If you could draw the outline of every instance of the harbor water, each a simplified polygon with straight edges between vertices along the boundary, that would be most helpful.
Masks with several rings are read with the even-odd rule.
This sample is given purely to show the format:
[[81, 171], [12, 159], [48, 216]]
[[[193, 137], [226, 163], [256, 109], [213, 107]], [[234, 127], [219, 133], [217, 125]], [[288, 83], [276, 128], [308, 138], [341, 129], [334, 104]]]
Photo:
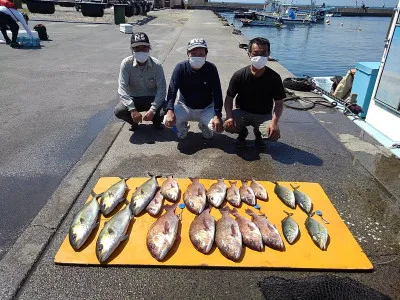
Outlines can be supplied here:
[[355, 67], [356, 63], [362, 61], [381, 61], [383, 53], [386, 36], [390, 22], [390, 17], [329, 17], [330, 25], [324, 22], [310, 25], [294, 25], [281, 28], [271, 27], [242, 27], [242, 23], [233, 17], [233, 13], [221, 13], [229, 22], [239, 29], [246, 38], [250, 39], [258, 36], [268, 38], [271, 43], [271, 56], [278, 60], [286, 68], [297, 77], [305, 75], [312, 76], [324, 76], [345, 75], [348, 70]]

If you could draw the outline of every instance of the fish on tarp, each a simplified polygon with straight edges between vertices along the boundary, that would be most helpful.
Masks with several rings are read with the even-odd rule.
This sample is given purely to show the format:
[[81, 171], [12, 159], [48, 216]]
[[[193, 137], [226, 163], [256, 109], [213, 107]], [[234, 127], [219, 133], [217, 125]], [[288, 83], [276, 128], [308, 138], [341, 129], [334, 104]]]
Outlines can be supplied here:
[[114, 184], [107, 190], [101, 194], [100, 203], [100, 208], [103, 214], [104, 215], [108, 215], [120, 202], [125, 201], [124, 197], [127, 187], [125, 178], [121, 179], [121, 180]]
[[167, 212], [163, 215], [152, 224], [148, 232], [147, 237], [147, 247], [150, 253], [153, 257], [159, 261], [162, 261], [168, 253], [172, 247], [177, 237], [180, 219], [178, 217], [175, 213], [175, 210], [178, 204], [177, 203], [172, 205], [165, 205], [164, 207]]
[[283, 203], [289, 207], [293, 209], [295, 209], [295, 197], [292, 191], [289, 189], [283, 186], [279, 185], [279, 183], [278, 182], [274, 182], [275, 184], [274, 192]]
[[251, 182], [250, 188], [252, 189], [254, 193], [256, 198], [262, 200], [267, 200], [268, 198], [268, 194], [265, 188], [259, 183], [254, 179], [252, 179]]
[[212, 184], [206, 193], [207, 198], [210, 204], [217, 208], [221, 205], [224, 200], [226, 196], [227, 187], [224, 182], [223, 179], [218, 179], [218, 181], [217, 182]]
[[99, 224], [98, 219], [100, 208], [97, 198], [98, 197], [94, 197], [85, 204], [82, 208], [75, 216], [70, 226], [69, 233], [69, 241], [71, 245], [75, 251], [79, 250], [86, 241], [92, 232]]
[[282, 230], [285, 237], [289, 244], [293, 244], [296, 240], [299, 235], [300, 231], [298, 225], [292, 217], [291, 217], [293, 214], [285, 212], [288, 216], [282, 220]]
[[247, 181], [246, 180], [242, 180], [242, 184], [239, 190], [241, 201], [251, 206], [254, 206], [256, 203], [256, 198], [253, 190], [247, 185]]
[[276, 226], [270, 223], [266, 216], [262, 215], [258, 215], [253, 211], [249, 209], [246, 209], [246, 213], [252, 217], [252, 222], [257, 225], [261, 233], [264, 245], [273, 249], [282, 251], [285, 250], [284, 243]]
[[153, 199], [158, 187], [158, 183], [156, 178], [158, 178], [161, 176], [149, 175], [152, 177], [138, 187], [131, 197], [130, 207], [134, 216], [136, 216], [142, 212], [146, 207], [152, 199]]
[[218, 248], [223, 255], [227, 258], [233, 261], [239, 261], [242, 251], [242, 236], [239, 227], [238, 223], [234, 219], [229, 216], [229, 207], [225, 207], [220, 209], [222, 216], [216, 223], [216, 230], [215, 241]]
[[206, 190], [203, 184], [200, 183], [198, 178], [189, 178], [192, 182], [187, 188], [183, 195], [183, 200], [185, 205], [189, 211], [197, 215], [201, 214], [203, 211], [206, 205]]
[[154, 217], [157, 215], [158, 215], [162, 208], [164, 202], [164, 198], [163, 195], [161, 195], [160, 189], [158, 189], [154, 197], [146, 207], [146, 211], [152, 216]]
[[262, 235], [259, 229], [256, 225], [256, 224], [244, 217], [240, 215], [236, 208], [235, 208], [231, 210], [230, 209], [230, 213], [235, 216], [237, 222], [239, 226], [240, 232], [241, 232], [244, 245], [256, 251], [262, 251], [263, 247]]
[[291, 187], [294, 189], [293, 193], [295, 197], [295, 204], [296, 202], [305, 213], [310, 214], [312, 210], [312, 202], [309, 196], [302, 192], [297, 189], [301, 186], [294, 187], [291, 183]]
[[239, 190], [237, 186], [236, 187], [237, 182], [235, 181], [229, 181], [230, 185], [230, 186], [227, 190], [226, 197], [227, 201], [232, 205], [236, 207], [239, 207], [241, 203], [241, 200]]
[[179, 196], [179, 186], [175, 179], [174, 180], [173, 175], [169, 175], [166, 180], [165, 180], [161, 186], [161, 193], [164, 197], [165, 199], [170, 201], [175, 202], [178, 200]]
[[309, 215], [306, 220], [305, 223], [306, 228], [309, 234], [316, 245], [322, 250], [326, 250], [328, 242], [329, 236], [328, 232], [324, 225], [315, 220]]
[[215, 220], [213, 216], [210, 213], [211, 208], [209, 207], [204, 210], [201, 214], [195, 217], [190, 226], [189, 231], [189, 236], [192, 243], [195, 248], [201, 253], [205, 254], [209, 253], [213, 245], [214, 241], [215, 233], [216, 229]]
[[109, 220], [105, 224], [98, 237], [96, 244], [96, 255], [100, 263], [102, 263], [106, 261], [119, 245], [123, 241], [128, 238], [127, 230], [131, 221], [133, 217], [130, 207], [128, 205], [116, 214]]

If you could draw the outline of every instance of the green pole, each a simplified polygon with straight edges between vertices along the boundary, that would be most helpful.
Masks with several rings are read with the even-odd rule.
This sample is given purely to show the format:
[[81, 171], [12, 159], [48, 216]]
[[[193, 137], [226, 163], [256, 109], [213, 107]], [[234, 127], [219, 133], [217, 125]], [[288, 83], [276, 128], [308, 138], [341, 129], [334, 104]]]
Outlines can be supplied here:
[[125, 23], [125, 5], [115, 4], [114, 7], [114, 20], [116, 25], [118, 25], [122, 23]]

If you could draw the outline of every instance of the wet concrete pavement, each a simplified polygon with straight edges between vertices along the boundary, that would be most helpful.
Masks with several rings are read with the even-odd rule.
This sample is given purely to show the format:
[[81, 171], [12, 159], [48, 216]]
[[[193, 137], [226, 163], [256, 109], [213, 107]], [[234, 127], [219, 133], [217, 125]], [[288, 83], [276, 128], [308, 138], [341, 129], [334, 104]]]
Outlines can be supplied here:
[[[0, 115], [1, 124], [0, 143], [0, 202], [2, 213], [0, 220], [0, 259], [46, 203], [72, 166], [77, 162], [94, 139], [109, 121], [113, 115], [112, 111], [117, 101], [117, 79], [120, 59], [129, 54], [126, 45], [127, 37], [111, 35], [107, 40], [116, 44], [114, 49], [105, 48], [95, 55], [91, 54], [101, 50], [93, 47], [95, 40], [101, 44], [102, 37], [96, 37], [94, 27], [84, 27], [80, 24], [65, 26], [59, 23], [45, 23], [52, 41], [42, 42], [42, 48], [29, 50], [22, 49], [16, 50], [1, 44], [0, 60], [1, 68], [1, 77], [0, 88], [1, 92]], [[72, 45], [73, 40], [83, 41]], [[34, 27], [35, 22], [31, 22], [29, 26]]]
[[[265, 150], [256, 149], [250, 140], [248, 149], [238, 151], [233, 144], [235, 136], [228, 134], [218, 135], [211, 142], [202, 139], [196, 124], [192, 124], [188, 140], [178, 142], [172, 131], [167, 129], [162, 132], [153, 131], [151, 126], [141, 125], [139, 130], [132, 134], [125, 125], [118, 131], [119, 122], [113, 122], [106, 128], [115, 128], [116, 138], [89, 175], [87, 185], [73, 180], [80, 177], [91, 160], [85, 157], [70, 175], [69, 183], [60, 186], [58, 191], [84, 188], [76, 199], [70, 195], [53, 197], [29, 228], [29, 234], [44, 240], [37, 243], [25, 233], [19, 240], [19, 245], [13, 248], [0, 263], [0, 268], [9, 278], [10, 284], [0, 284], [0, 290], [6, 298], [16, 292], [19, 299], [105, 298], [156, 299], [188, 298], [197, 299], [263, 299], [257, 283], [267, 276], [280, 276], [286, 278], [305, 278], [312, 275], [331, 274], [350, 277], [369, 287], [396, 298], [399, 294], [399, 229], [399, 200], [371, 175], [362, 163], [340, 142], [334, 128], [329, 128], [314, 114], [286, 109], [280, 123], [282, 138], [278, 143], [270, 143]], [[220, 269], [116, 267], [83, 267], [54, 265], [53, 259], [67, 233], [73, 216], [80, 208], [100, 176], [143, 177], [148, 172], [165, 174], [172, 173], [179, 177], [197, 176], [205, 178], [236, 178], [253, 177], [260, 180], [307, 181], [320, 183], [343, 219], [374, 265], [375, 271], [370, 273], [348, 272], [314, 272], [279, 270], [228, 270]], [[185, 46], [192, 37], [202, 36], [207, 40], [210, 50], [208, 59], [218, 66], [224, 95], [232, 73], [249, 63], [246, 53], [237, 47], [239, 42], [227, 27], [223, 27], [214, 14], [208, 11], [161, 11], [156, 19], [141, 28], [148, 33], [155, 45], [153, 54], [164, 62], [165, 74], [169, 78], [176, 63], [185, 59]], [[355, 125], [343, 116], [332, 109], [319, 109], [319, 115], [330, 115], [331, 121], [355, 131]], [[277, 63], [270, 62], [270, 67], [278, 71], [284, 78], [291, 74]], [[59, 207], [59, 218], [51, 218], [55, 206]], [[87, 152], [88, 158], [97, 146], [92, 145]], [[12, 271], [17, 268], [22, 270], [24, 277]], [[166, 25], [174, 21], [173, 29], [167, 30]], [[19, 288], [14, 284], [23, 281], [23, 286]], [[36, 254], [41, 258], [37, 261], [31, 257]], [[69, 208], [73, 205], [64, 220], [64, 215]], [[111, 35], [104, 30], [103, 36]], [[94, 143], [105, 137], [101, 135]], [[51, 239], [47, 244], [46, 235]], [[170, 13], [176, 13], [172, 19]]]

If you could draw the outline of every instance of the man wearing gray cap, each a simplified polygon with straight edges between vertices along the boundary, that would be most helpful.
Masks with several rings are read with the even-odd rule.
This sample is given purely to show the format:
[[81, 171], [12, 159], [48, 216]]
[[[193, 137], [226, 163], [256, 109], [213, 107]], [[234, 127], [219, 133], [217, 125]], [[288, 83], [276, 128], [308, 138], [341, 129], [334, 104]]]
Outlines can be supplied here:
[[[216, 66], [206, 60], [208, 50], [207, 45], [204, 39], [197, 38], [192, 40], [188, 43], [187, 50], [188, 59], [180, 63], [175, 67], [170, 81], [167, 98], [167, 113], [164, 119], [165, 126], [172, 127], [176, 124], [177, 134], [179, 139], [183, 139], [187, 137], [189, 126], [187, 121], [197, 121], [200, 129], [204, 138], [209, 139], [213, 137], [214, 132], [222, 132], [223, 128], [221, 119], [222, 115], [222, 94], [219, 76]], [[178, 102], [174, 105], [177, 96], [178, 94]]]
[[[138, 128], [138, 124], [144, 121], [152, 121], [155, 129], [162, 129], [162, 122], [164, 114], [164, 104], [166, 93], [166, 83], [163, 68], [160, 62], [149, 54], [151, 47], [148, 36], [144, 32], [132, 33], [131, 44], [132, 56], [127, 57], [122, 61], [120, 69], [118, 93], [120, 97], [120, 101], [115, 108], [114, 112], [117, 118], [124, 120], [132, 126], [129, 130], [133, 131]], [[140, 112], [145, 112], [143, 118]]]

